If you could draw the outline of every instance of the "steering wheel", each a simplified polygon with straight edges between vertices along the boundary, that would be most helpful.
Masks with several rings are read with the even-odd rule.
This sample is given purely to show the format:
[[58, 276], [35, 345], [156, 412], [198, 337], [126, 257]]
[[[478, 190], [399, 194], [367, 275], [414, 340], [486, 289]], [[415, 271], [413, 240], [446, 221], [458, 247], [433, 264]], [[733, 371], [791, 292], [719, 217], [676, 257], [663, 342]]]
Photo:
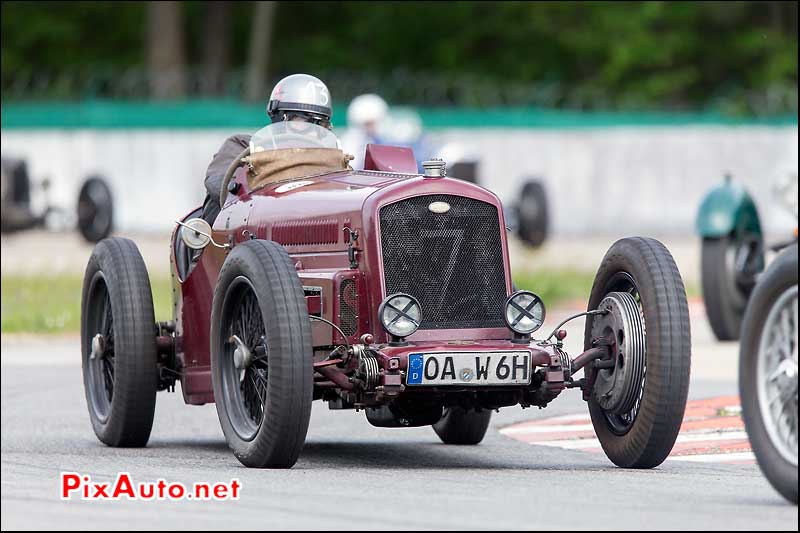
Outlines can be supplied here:
[[243, 158], [250, 154], [250, 148], [246, 147], [237, 157], [236, 156], [229, 166], [222, 181], [219, 199], [220, 209], [224, 206], [228, 193], [228, 185], [236, 170], [241, 164]]

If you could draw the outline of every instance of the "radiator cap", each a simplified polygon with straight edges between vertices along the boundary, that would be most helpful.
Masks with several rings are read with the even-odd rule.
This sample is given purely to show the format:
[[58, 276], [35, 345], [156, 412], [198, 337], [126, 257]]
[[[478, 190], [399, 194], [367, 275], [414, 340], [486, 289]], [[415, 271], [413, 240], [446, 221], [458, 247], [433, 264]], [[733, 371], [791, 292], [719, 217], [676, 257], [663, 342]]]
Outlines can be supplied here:
[[424, 176], [434, 178], [441, 178], [446, 176], [446, 163], [441, 159], [432, 159], [423, 161], [422, 165], [424, 170]]

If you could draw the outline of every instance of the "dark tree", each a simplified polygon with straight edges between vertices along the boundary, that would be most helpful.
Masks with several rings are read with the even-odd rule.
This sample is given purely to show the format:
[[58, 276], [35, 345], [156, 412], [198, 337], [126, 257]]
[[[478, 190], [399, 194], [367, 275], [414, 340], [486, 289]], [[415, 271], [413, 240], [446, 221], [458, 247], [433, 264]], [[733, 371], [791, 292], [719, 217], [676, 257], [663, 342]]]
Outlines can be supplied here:
[[171, 1], [149, 1], [147, 8], [147, 22], [146, 33], [147, 57], [151, 96], [156, 99], [180, 97], [186, 94], [186, 58], [184, 44], [182, 9], [181, 2]]

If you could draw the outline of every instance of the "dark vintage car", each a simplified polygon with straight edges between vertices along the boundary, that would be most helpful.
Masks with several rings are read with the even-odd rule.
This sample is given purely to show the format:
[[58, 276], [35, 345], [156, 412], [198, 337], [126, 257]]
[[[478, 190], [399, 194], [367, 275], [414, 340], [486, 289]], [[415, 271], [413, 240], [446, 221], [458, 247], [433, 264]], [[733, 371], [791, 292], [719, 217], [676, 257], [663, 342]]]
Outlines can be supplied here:
[[210, 225], [197, 209], [179, 221], [172, 238], [171, 260], [174, 285], [174, 321], [156, 323], [147, 272], [134, 242], [118, 237], [98, 243], [86, 269], [82, 306], [82, 350], [85, 390], [92, 425], [100, 441], [112, 446], [145, 446], [151, 431], [157, 390], [172, 390], [179, 381], [185, 403], [196, 405], [215, 402], [223, 432], [237, 459], [251, 467], [291, 468], [302, 451], [314, 399], [326, 402], [331, 409], [360, 409], [371, 424], [381, 427], [431, 426], [445, 444], [475, 445], [483, 439], [493, 410], [513, 405], [545, 407], [568, 388], [578, 389], [586, 400], [597, 436], [610, 460], [622, 467], [651, 468], [668, 456], [679, 431], [688, 391], [691, 346], [688, 312], [683, 282], [673, 259], [662, 243], [646, 238], [626, 238], [614, 243], [600, 264], [586, 309], [584, 352], [573, 358], [564, 351], [562, 322], [551, 333], [532, 338], [545, 321], [545, 304], [531, 291], [513, 291], [502, 206], [494, 194], [474, 184], [444, 177], [444, 162], [432, 159], [420, 175], [411, 149], [369, 145], [364, 171], [353, 171], [329, 130], [285, 121], [262, 129], [229, 169], [220, 192], [222, 211]]
[[[2, 185], [0, 196], [2, 208], [0, 219], [0, 232], [5, 233], [12, 233], [46, 226], [47, 218], [54, 212], [64, 215], [66, 210], [52, 205], [45, 199], [43, 209], [37, 210], [32, 206], [34, 193], [39, 189], [45, 197], [50, 184], [48, 180], [44, 180], [36, 186], [30, 176], [25, 159], [3, 157], [0, 163], [0, 178]], [[95, 243], [106, 237], [111, 233], [113, 225], [113, 202], [110, 188], [103, 176], [93, 175], [86, 178], [79, 191], [75, 213], [75, 225], [83, 237], [89, 242]], [[73, 219], [68, 214], [67, 219]]]

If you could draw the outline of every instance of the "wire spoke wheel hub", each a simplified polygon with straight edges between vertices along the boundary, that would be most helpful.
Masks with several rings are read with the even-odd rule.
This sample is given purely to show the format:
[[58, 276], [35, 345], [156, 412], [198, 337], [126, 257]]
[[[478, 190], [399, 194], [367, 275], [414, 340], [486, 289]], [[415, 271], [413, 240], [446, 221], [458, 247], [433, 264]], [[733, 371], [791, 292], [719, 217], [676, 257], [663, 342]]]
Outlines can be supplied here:
[[250, 281], [244, 277], [238, 277], [232, 284], [223, 309], [222, 326], [228, 334], [224, 352], [225, 357], [222, 366], [223, 390], [222, 401], [226, 402], [232, 427], [242, 440], [252, 440], [260, 428], [267, 408], [268, 370], [268, 361], [265, 337], [265, 326], [259, 303]]
[[88, 369], [90, 380], [89, 403], [99, 421], [106, 421], [110, 413], [114, 390], [115, 359], [114, 354], [114, 332], [113, 317], [110, 297], [104, 276], [99, 271], [91, 281], [90, 290], [90, 297], [89, 330], [95, 333], [90, 339]]

